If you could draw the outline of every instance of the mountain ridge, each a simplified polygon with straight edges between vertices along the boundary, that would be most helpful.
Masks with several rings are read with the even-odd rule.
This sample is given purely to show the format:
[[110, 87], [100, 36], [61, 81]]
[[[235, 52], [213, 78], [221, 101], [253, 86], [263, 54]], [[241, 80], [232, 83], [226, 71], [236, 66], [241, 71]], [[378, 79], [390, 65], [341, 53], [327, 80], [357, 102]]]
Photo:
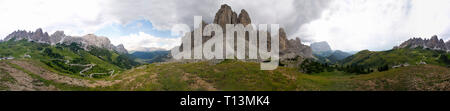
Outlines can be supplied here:
[[332, 50], [329, 44], [325, 41], [320, 41], [322, 42], [315, 42], [310, 45], [311, 48], [314, 54], [318, 54], [322, 53], [331, 52]]
[[25, 39], [29, 41], [29, 42], [34, 41], [32, 42], [44, 43], [52, 45], [59, 44], [64, 44], [68, 45], [72, 43], [77, 43], [82, 45], [82, 46], [85, 50], [89, 50], [89, 47], [93, 46], [101, 48], [105, 48], [109, 50], [116, 51], [120, 53], [122, 53], [127, 54], [128, 52], [121, 43], [119, 46], [114, 46], [111, 42], [107, 37], [99, 36], [97, 36], [93, 34], [89, 34], [82, 36], [68, 36], [64, 34], [64, 31], [57, 31], [51, 35], [50, 36], [47, 32], [43, 32], [41, 28], [39, 28], [35, 30], [37, 31], [32, 32], [30, 31], [28, 32], [24, 30], [18, 30], [13, 32], [7, 36], [4, 40], [4, 41], [8, 41], [14, 39], [14, 41], [22, 40]]
[[443, 40], [444, 39], [438, 39], [438, 37], [436, 34], [429, 39], [423, 39], [419, 37], [419, 38], [414, 37], [404, 42], [397, 47], [395, 48], [418, 48], [416, 47], [429, 48], [435, 50], [441, 50], [445, 51], [450, 52], [450, 40], [445, 43]]
[[[287, 39], [287, 35], [283, 27], [279, 29], [279, 34], [280, 56], [281, 62], [287, 61], [291, 59], [299, 57], [304, 58], [313, 58], [312, 51], [310, 47], [301, 43], [301, 41], [298, 37], [295, 39]], [[220, 6], [220, 8], [216, 13], [212, 22], [212, 23], [217, 24], [221, 26], [223, 30], [224, 36], [226, 36], [226, 30], [225, 25], [228, 24], [242, 24], [245, 26], [251, 24], [251, 19], [249, 15], [245, 9], [242, 9], [238, 15], [235, 11], [233, 11], [231, 7], [225, 4]], [[203, 42], [205, 42], [212, 38], [212, 36], [203, 36]], [[207, 25], [209, 24], [203, 21], [202, 20], [202, 24], [203, 28]], [[245, 40], [247, 44], [249, 39], [249, 38], [247, 34], [246, 33]], [[190, 32], [191, 34], [195, 33], [193, 32], [200, 29], [194, 29], [194, 31]], [[182, 49], [183, 45], [181, 43], [180, 49], [178, 49], [182, 51]], [[268, 31], [268, 39], [271, 35]], [[245, 46], [246, 50], [248, 50], [248, 45]], [[270, 42], [266, 45], [270, 46]], [[194, 47], [192, 43], [191, 47]], [[190, 37], [193, 38], [193, 36]]]

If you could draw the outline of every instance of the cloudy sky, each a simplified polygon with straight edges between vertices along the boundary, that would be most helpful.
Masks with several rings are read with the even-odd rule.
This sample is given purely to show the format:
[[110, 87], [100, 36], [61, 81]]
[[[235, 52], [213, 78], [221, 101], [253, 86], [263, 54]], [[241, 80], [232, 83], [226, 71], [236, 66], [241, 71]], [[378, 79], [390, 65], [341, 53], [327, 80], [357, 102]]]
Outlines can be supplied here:
[[0, 0], [0, 39], [17, 29], [33, 31], [39, 27], [51, 34], [57, 30], [63, 30], [69, 35], [79, 36], [91, 33], [109, 37], [114, 45], [124, 44], [128, 51], [145, 47], [156, 47], [168, 49], [180, 44], [179, 36], [171, 35], [170, 29], [176, 24], [187, 24], [192, 26], [194, 16], [202, 16], [206, 22], [211, 22], [221, 4], [229, 4], [237, 13], [242, 9], [247, 9], [254, 24], [279, 24], [287, 30], [289, 38], [299, 37], [305, 45], [313, 42], [326, 41], [336, 50], [354, 51], [366, 49], [373, 50], [384, 50], [389, 49], [412, 37], [421, 37], [428, 38], [433, 35], [437, 35], [445, 40], [450, 40], [450, 0]]

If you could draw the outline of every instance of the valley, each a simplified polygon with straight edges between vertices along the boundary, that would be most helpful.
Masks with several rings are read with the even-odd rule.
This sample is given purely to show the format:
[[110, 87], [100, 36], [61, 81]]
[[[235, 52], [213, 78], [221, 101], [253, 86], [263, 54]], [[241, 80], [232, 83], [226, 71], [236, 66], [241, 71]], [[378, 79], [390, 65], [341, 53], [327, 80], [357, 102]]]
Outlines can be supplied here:
[[[445, 42], [434, 35], [430, 39], [414, 38], [408, 40], [391, 49], [383, 51], [376, 51], [362, 50], [355, 54], [332, 49], [326, 41], [314, 43], [310, 46], [303, 44], [299, 37], [288, 39], [288, 34], [283, 27], [278, 30], [279, 42], [279, 62], [275, 70], [261, 70], [260, 63], [267, 61], [262, 59], [248, 60], [226, 59], [210, 60], [199, 58], [195, 60], [174, 60], [170, 51], [155, 48], [141, 49], [130, 54], [123, 44], [113, 45], [110, 40], [106, 37], [89, 34], [82, 36], [66, 36], [63, 31], [57, 31], [50, 35], [39, 28], [35, 32], [21, 30], [15, 31], [8, 35], [4, 40], [0, 41], [0, 90], [5, 91], [450, 91], [450, 41]], [[248, 25], [252, 23], [248, 12], [242, 8], [239, 14], [227, 5], [222, 5], [210, 22], [202, 22], [202, 25], [217, 24], [223, 27], [228, 24], [239, 24]], [[206, 44], [213, 36], [203, 36], [201, 42]], [[249, 42], [248, 35], [243, 34], [238, 40]], [[195, 48], [194, 44], [181, 44], [177, 48], [181, 50], [182, 46]], [[241, 49], [249, 48], [242, 45]], [[268, 42], [267, 47], [273, 42]]]

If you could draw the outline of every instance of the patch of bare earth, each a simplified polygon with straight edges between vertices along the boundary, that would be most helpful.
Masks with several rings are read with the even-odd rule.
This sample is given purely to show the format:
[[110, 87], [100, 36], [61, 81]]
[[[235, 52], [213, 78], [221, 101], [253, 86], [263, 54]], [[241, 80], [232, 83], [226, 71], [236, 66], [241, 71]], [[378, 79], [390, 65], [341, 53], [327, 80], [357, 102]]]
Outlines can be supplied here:
[[51, 91], [58, 90], [57, 88], [51, 85], [47, 86], [44, 83], [37, 79], [32, 78], [31, 76], [26, 73], [22, 71], [12, 67], [5, 63], [0, 63], [0, 68], [4, 69], [15, 81], [13, 82], [9, 82], [2, 84], [8, 87], [8, 90], [15, 91]]
[[[150, 74], [149, 73], [148, 77], [143, 78], [145, 79], [145, 80], [136, 84], [136, 85], [131, 87], [131, 90], [134, 90], [139, 88], [145, 85], [144, 84], [144, 83], [148, 83], [149, 82], [155, 84], [157, 84], [157, 77], [158, 75], [154, 73]], [[139, 76], [145, 75], [147, 73], [141, 73], [137, 75], [135, 75], [135, 77], [127, 79], [124, 80], [126, 80], [126, 84], [128, 84], [136, 80], [134, 79], [137, 78]]]
[[208, 91], [217, 91], [217, 90], [214, 86], [213, 84], [207, 82], [201, 78], [195, 75], [190, 74], [188, 73], [184, 73], [182, 77], [183, 82], [184, 81], [193, 80], [193, 83], [190, 84], [190, 87], [194, 89], [198, 89], [203, 88]]

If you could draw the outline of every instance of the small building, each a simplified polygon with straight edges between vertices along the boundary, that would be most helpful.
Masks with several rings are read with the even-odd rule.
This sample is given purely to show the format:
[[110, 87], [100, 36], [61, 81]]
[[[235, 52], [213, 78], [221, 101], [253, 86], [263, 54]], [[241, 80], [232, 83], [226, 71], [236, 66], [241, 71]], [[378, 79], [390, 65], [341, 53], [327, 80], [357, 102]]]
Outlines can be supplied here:
[[22, 57], [25, 58], [31, 58], [31, 56], [27, 54], [26, 54]]

